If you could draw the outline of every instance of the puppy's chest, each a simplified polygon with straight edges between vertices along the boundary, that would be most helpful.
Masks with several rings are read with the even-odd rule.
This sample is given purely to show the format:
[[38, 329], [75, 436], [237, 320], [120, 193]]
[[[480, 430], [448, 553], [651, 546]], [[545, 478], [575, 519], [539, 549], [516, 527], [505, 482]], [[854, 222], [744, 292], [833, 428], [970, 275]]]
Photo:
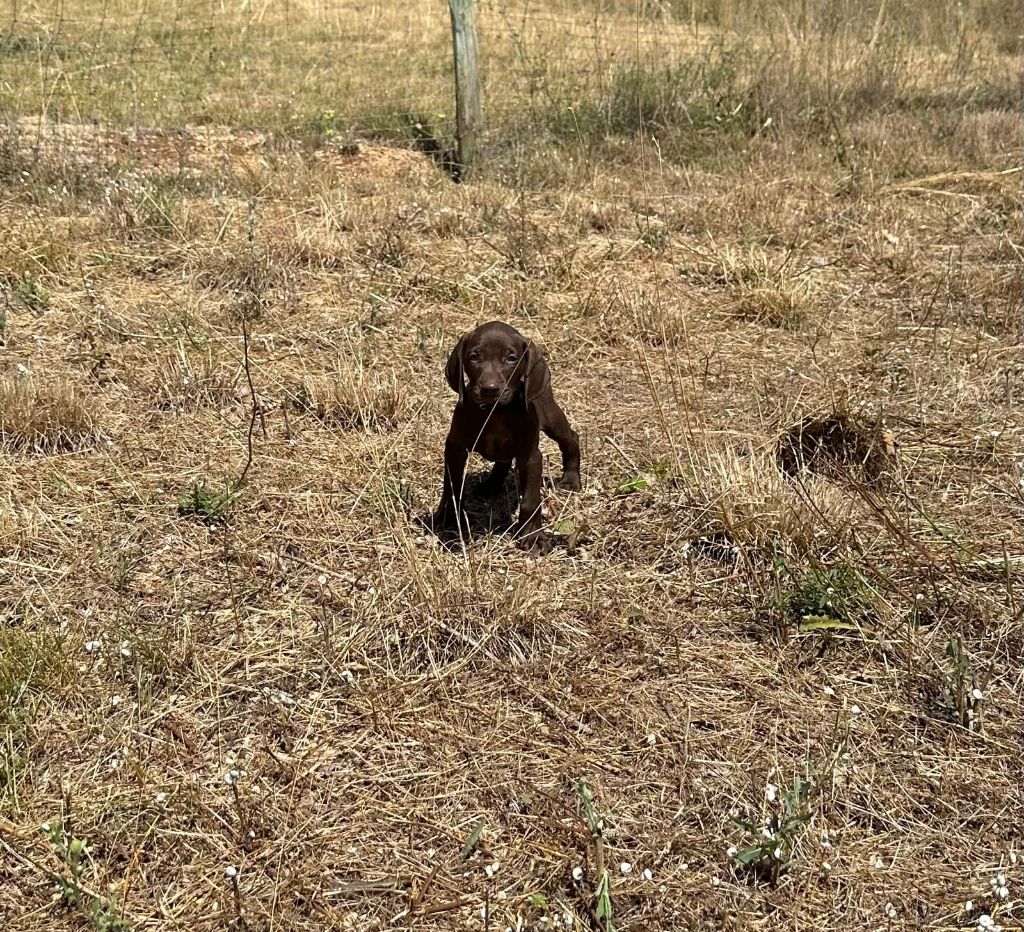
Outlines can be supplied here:
[[536, 430], [531, 430], [531, 426], [525, 418], [515, 418], [502, 415], [494, 417], [485, 425], [472, 432], [470, 449], [489, 461], [509, 461], [527, 453], [535, 441]]

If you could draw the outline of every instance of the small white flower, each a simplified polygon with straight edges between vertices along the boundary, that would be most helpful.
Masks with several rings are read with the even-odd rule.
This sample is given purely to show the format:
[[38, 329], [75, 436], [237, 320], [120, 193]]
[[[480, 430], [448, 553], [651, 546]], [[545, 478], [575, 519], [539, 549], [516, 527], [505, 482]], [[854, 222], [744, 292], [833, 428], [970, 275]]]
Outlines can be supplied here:
[[973, 901], [969, 900], [965, 902], [964, 907], [965, 912], [969, 913], [973, 911], [974, 906]]
[[729, 846], [726, 852], [727, 857], [731, 859], [735, 857], [738, 851], [737, 847], [734, 845]]
[[720, 884], [720, 880], [717, 876], [713, 876], [710, 881], [713, 887], [718, 887]]
[[645, 868], [641, 875], [642, 879], [649, 882], [653, 880], [653, 873], [649, 868]]
[[247, 772], [244, 770], [233, 769], [228, 771], [224, 775], [224, 781], [228, 786], [233, 786], [242, 780], [247, 776]]
[[1005, 874], [999, 873], [992, 879], [991, 884], [994, 887], [1004, 886], [1006, 882]]
[[85, 642], [84, 648], [87, 653], [92, 653], [97, 652], [101, 649], [102, 643], [99, 639]]
[[157, 805], [162, 805], [166, 803], [167, 797], [166, 792], [158, 792], [155, 797], [154, 800]]
[[872, 868], [879, 869], [884, 869], [884, 862], [882, 858], [877, 854], [873, 854], [870, 859], [870, 864]]
[[111, 706], [115, 708], [119, 706], [123, 700], [119, 694], [115, 694], [111, 696], [110, 702]]
[[233, 866], [228, 866], [225, 870], [225, 877], [229, 880], [235, 880], [238, 875], [238, 869]]
[[831, 863], [825, 860], [822, 864], [822, 869], [827, 872], [831, 871], [832, 867]]
[[120, 647], [120, 653], [122, 657], [127, 658], [131, 658], [133, 653], [132, 648], [130, 642], [126, 641], [122, 641]]
[[775, 834], [767, 825], [761, 829], [761, 833], [762, 837], [768, 840], [774, 840]]
[[835, 696], [836, 694], [835, 690], [831, 685], [827, 685], [823, 687], [824, 693], [829, 696]]
[[582, 881], [583, 877], [583, 871], [582, 867], [577, 866], [572, 869], [571, 875], [574, 881], [578, 883]]
[[886, 917], [891, 920], [896, 918], [897, 912], [896, 908], [891, 902], [887, 902], [885, 906], [884, 911]]
[[1008, 887], [1004, 886], [1000, 886], [995, 889], [995, 895], [997, 899], [1007, 899], [1009, 895]]
[[350, 670], [346, 669], [340, 672], [341, 679], [346, 683], [350, 684], [354, 682], [354, 675]]
[[775, 802], [777, 797], [777, 787], [770, 783], [766, 785], [765, 792], [766, 799], [770, 802]]
[[326, 586], [328, 581], [328, 577], [324, 574], [319, 574], [317, 577], [317, 581], [320, 586]]
[[41, 832], [45, 834], [50, 832], [51, 826], [49, 822], [43, 822], [40, 827]]
[[486, 865], [484, 869], [486, 875], [488, 879], [493, 878], [498, 872], [500, 868], [500, 862], [494, 862], [494, 863]]
[[646, 742], [649, 746], [653, 746], [656, 743], [657, 737], [655, 733], [651, 733], [646, 736]]
[[822, 833], [821, 846], [824, 850], [831, 850], [832, 846], [829, 833], [827, 830]]
[[977, 925], [980, 930], [991, 930], [995, 927], [995, 922], [989, 914], [982, 914], [978, 919]]
[[621, 862], [619, 868], [622, 875], [628, 875], [632, 873], [633, 867], [631, 863], [623, 861], [625, 862]]
[[15, 371], [18, 378], [22, 378], [23, 379], [29, 377], [29, 371], [28, 367], [21, 363], [17, 363], [15, 367]]
[[776, 847], [773, 852], [772, 855], [775, 860], [780, 861], [782, 860], [782, 851], [781, 847]]
[[924, 594], [919, 592], [915, 596], [915, 601], [918, 603], [923, 602], [925, 598]]
[[982, 690], [978, 688], [974, 688], [971, 693], [971, 697], [976, 701], [980, 701], [984, 699], [984, 694]]

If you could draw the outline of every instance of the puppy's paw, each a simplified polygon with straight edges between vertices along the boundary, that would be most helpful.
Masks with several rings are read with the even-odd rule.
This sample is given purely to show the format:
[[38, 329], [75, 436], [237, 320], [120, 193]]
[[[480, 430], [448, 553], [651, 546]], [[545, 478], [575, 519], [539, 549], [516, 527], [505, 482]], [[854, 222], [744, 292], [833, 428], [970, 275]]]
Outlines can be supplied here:
[[468, 530], [468, 518], [462, 510], [448, 507], [436, 510], [428, 520], [431, 530], [439, 536], [453, 535], [459, 532]]
[[540, 557], [548, 555], [553, 548], [554, 543], [550, 535], [540, 531], [536, 531], [520, 537], [517, 540], [517, 546], [527, 554], [533, 557]]
[[516, 544], [520, 549], [533, 556], [543, 556], [551, 551], [553, 544], [551, 536], [542, 531], [538, 520], [534, 519], [527, 521], [522, 521], [517, 525], [516, 536]]
[[578, 472], [565, 472], [556, 484], [556, 488], [560, 490], [578, 492], [581, 490], [581, 480]]

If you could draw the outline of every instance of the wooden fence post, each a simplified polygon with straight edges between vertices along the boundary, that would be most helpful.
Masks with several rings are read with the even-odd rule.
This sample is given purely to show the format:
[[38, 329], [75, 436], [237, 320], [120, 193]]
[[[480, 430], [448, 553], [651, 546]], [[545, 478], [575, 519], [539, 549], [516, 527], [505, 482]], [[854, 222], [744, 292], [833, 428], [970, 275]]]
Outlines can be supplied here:
[[455, 158], [454, 173], [457, 180], [464, 180], [472, 169], [476, 154], [477, 132], [480, 123], [481, 109], [480, 102], [481, 90], [475, 18], [475, 0], [449, 0], [452, 26], [456, 96], [456, 122], [457, 142]]

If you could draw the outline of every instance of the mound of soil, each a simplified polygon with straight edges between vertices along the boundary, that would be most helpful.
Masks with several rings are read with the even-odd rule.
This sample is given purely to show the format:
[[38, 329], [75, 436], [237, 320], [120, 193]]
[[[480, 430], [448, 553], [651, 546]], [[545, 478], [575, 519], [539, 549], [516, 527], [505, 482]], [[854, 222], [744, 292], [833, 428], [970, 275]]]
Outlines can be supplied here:
[[890, 431], [864, 423], [844, 414], [835, 413], [824, 417], [807, 417], [784, 433], [777, 444], [776, 455], [780, 470], [791, 478], [806, 470], [834, 480], [852, 479], [874, 484], [882, 479], [892, 462], [895, 452], [894, 442]]

